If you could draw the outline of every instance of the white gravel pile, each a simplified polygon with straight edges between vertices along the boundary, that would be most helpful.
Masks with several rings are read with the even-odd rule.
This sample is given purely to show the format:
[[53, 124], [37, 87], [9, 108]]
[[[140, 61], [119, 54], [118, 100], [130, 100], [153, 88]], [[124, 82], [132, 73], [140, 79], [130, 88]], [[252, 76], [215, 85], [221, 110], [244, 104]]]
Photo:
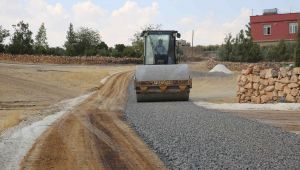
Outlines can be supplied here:
[[219, 64], [217, 65], [212, 69], [208, 72], [222, 72], [228, 74], [232, 74], [232, 71], [227, 68], [227, 67], [222, 64]]

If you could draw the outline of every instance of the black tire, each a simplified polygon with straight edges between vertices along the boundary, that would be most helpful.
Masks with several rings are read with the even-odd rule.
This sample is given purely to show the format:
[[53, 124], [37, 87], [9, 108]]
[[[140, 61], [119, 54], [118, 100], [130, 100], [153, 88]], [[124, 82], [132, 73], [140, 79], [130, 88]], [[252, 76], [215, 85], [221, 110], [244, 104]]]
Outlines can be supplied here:
[[151, 93], [147, 93], [141, 94], [143, 93], [136, 94], [136, 98], [137, 102], [152, 102], [169, 101], [189, 101], [189, 92], [185, 92], [181, 93], [154, 93], [156, 94]]

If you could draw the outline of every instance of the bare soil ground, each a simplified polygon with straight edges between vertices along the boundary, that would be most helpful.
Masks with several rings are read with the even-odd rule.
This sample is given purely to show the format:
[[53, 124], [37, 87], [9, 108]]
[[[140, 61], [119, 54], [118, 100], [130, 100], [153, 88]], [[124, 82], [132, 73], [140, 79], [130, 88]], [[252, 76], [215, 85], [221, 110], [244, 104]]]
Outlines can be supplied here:
[[95, 93], [82, 104], [76, 108], [53, 126], [51, 127], [41, 136], [22, 162], [21, 169], [164, 169], [164, 165], [154, 153], [148, 148], [122, 119], [122, 113], [126, 100], [128, 84], [132, 76], [132, 72], [124, 72], [116, 75], [109, 79], [107, 83], [99, 88]]
[[236, 88], [235, 85], [237, 77], [237, 75], [230, 75], [232, 76], [220, 77], [209, 77], [193, 78], [193, 87], [190, 96], [192, 101], [203, 101], [215, 103], [234, 103], [235, 101]]
[[[46, 116], [51, 113], [44, 111], [55, 104], [62, 100], [75, 97], [90, 91], [96, 92], [84, 102], [69, 113], [59, 120], [44, 133], [36, 142], [21, 164], [22, 169], [164, 169], [164, 166], [159, 159], [140, 139], [135, 133], [122, 119], [122, 115], [126, 98], [127, 88], [128, 82], [132, 73], [127, 71], [134, 69], [134, 66], [113, 66], [37, 65], [11, 64], [0, 64], [0, 132], [19, 123], [20, 122], [38, 116]], [[227, 103], [234, 102], [235, 94], [236, 79], [237, 73], [232, 76], [218, 77], [203, 77], [193, 78], [193, 88], [191, 92], [191, 99], [194, 101], [204, 101], [218, 103], [226, 102]], [[300, 131], [300, 116], [298, 112], [256, 111], [235, 111], [230, 113], [240, 116], [261, 121], [276, 126], [280, 127], [288, 131], [296, 132]], [[208, 71], [205, 61], [198, 63], [191, 63], [190, 67], [192, 71]], [[101, 85], [100, 80], [106, 76], [119, 71], [126, 72], [121, 74], [117, 74], [107, 81], [105, 85]]]
[[232, 114], [250, 119], [255, 120], [277, 127], [279, 127], [287, 131], [293, 132], [299, 134], [300, 134], [300, 115], [299, 111], [231, 111]]
[[203, 61], [201, 62], [192, 62], [189, 64], [189, 68], [190, 70], [199, 71], [204, 71], [208, 72], [209, 70], [207, 66], [207, 61]]
[[[234, 103], [235, 101], [236, 89], [236, 82], [238, 74], [234, 73], [233, 75], [227, 76], [210, 76], [192, 77], [193, 79], [193, 87], [190, 96], [192, 101], [199, 101], [199, 100], [208, 102], [217, 103]], [[209, 70], [207, 67], [207, 63], [208, 62], [204, 61], [202, 62], [198, 62], [190, 63], [189, 66], [190, 70], [196, 72], [208, 72]]]
[[10, 64], [0, 63], [0, 132], [8, 128], [17, 124], [22, 121], [34, 116], [47, 113], [42, 111], [62, 100], [75, 97], [92, 90], [99, 85], [101, 79], [109, 74], [114, 72], [132, 69], [132, 66], [84, 66], [76, 65], [78, 66], [54, 65], [37, 65], [15, 64]]

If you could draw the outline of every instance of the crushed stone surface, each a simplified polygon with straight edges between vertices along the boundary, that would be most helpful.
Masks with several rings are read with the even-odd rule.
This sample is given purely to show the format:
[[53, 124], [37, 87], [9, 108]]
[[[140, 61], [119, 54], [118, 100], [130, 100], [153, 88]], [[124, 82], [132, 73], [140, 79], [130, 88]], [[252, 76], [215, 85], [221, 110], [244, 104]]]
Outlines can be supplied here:
[[135, 97], [133, 86], [130, 86], [128, 102], [125, 112], [125, 118], [143, 139], [160, 157], [169, 169], [299, 169], [300, 165], [300, 136], [292, 133], [285, 132], [280, 129], [251, 120], [214, 110], [209, 110], [202, 107], [198, 106], [191, 102], [169, 102], [137, 103]]

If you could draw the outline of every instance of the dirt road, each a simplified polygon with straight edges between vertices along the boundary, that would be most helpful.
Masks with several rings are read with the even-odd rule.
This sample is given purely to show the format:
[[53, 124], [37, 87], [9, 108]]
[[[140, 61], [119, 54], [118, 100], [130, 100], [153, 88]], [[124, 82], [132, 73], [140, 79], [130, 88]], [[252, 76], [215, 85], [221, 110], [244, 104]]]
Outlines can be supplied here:
[[21, 164], [21, 169], [111, 169], [164, 169], [164, 165], [156, 155], [144, 144], [130, 127], [122, 120], [122, 116], [126, 97], [128, 84], [131, 79], [128, 77], [132, 76], [132, 72], [125, 72], [113, 76], [90, 97], [84, 102], [48, 129], [36, 142], [32, 148], [24, 158]]

